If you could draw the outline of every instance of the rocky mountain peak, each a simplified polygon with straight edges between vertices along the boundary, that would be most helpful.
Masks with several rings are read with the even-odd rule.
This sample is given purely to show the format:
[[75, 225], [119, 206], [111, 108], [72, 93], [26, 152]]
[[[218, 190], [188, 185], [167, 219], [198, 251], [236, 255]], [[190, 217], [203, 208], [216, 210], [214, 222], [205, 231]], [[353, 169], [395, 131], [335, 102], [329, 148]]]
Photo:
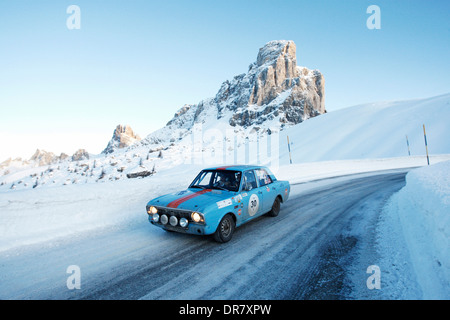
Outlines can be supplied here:
[[259, 49], [256, 61], [250, 65], [248, 73], [236, 77], [230, 82], [225, 81], [215, 99], [218, 104], [223, 104], [219, 108], [220, 113], [227, 109], [234, 112], [230, 120], [230, 125], [248, 127], [256, 121], [258, 125], [268, 120], [278, 118], [281, 125], [293, 125], [320, 114], [325, 113], [325, 83], [323, 75], [319, 71], [297, 66], [296, 49], [295, 42], [288, 40], [275, 40], [268, 43]]
[[249, 132], [254, 128], [264, 129], [257, 132], [265, 132], [270, 127], [282, 128], [297, 124], [307, 119], [325, 113], [325, 79], [319, 70], [311, 70], [305, 67], [297, 66], [296, 45], [292, 40], [275, 40], [267, 43], [259, 49], [255, 62], [251, 63], [247, 73], [239, 74], [232, 79], [224, 81], [215, 96], [201, 101], [197, 104], [186, 104], [178, 111], [165, 127], [149, 135], [142, 143], [147, 144], [169, 144], [181, 139], [190, 133], [195, 123], [208, 123], [212, 125], [216, 122], [226, 123], [235, 130]]
[[287, 60], [291, 60], [294, 65], [296, 65], [296, 46], [293, 41], [281, 40], [274, 40], [276, 41], [271, 41], [267, 43], [264, 47], [260, 48], [257, 58], [256, 65], [261, 66], [267, 63], [281, 58]]
[[137, 141], [140, 141], [141, 139], [132, 129], [129, 125], [124, 125], [118, 124], [113, 132], [113, 136], [107, 146], [102, 152], [102, 153], [106, 154], [114, 152], [116, 149], [120, 149], [125, 148], [133, 144]]

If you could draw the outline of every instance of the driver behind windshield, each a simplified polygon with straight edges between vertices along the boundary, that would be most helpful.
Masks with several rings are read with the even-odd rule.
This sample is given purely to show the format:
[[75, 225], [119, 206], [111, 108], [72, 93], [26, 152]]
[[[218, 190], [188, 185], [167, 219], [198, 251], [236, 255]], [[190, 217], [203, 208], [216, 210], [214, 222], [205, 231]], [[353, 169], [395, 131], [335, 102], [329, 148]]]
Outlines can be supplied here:
[[217, 172], [216, 178], [214, 184], [213, 182], [213, 187], [225, 189], [232, 191], [237, 191], [239, 186], [240, 178], [240, 173], [238, 172], [229, 172], [223, 171], [225, 172]]

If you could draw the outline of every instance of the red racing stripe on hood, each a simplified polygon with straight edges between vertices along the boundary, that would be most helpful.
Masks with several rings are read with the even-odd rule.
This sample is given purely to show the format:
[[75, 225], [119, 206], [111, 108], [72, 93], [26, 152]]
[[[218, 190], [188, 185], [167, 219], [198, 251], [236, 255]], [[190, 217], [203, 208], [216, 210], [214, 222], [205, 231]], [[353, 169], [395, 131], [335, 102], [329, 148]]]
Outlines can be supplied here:
[[204, 189], [202, 190], [189, 195], [185, 196], [182, 197], [169, 203], [167, 206], [167, 207], [176, 208], [182, 203], [186, 201], [201, 195], [212, 191], [212, 189]]

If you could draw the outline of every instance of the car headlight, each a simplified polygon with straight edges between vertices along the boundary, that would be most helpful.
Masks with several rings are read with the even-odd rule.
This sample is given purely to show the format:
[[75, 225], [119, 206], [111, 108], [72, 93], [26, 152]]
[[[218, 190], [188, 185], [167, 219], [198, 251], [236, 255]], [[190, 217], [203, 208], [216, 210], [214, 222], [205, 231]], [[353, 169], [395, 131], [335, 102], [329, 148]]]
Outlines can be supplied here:
[[152, 219], [154, 222], [158, 222], [159, 220], [159, 214], [155, 213], [155, 215], [154, 213]]
[[187, 227], [188, 223], [188, 220], [185, 218], [181, 218], [180, 221], [180, 226], [184, 228]]
[[150, 207], [148, 212], [151, 214], [156, 214], [158, 211], [156, 207], [152, 206]]
[[202, 223], [204, 222], [204, 218], [201, 213], [196, 212], [192, 212], [191, 217], [194, 222], [198, 223]]

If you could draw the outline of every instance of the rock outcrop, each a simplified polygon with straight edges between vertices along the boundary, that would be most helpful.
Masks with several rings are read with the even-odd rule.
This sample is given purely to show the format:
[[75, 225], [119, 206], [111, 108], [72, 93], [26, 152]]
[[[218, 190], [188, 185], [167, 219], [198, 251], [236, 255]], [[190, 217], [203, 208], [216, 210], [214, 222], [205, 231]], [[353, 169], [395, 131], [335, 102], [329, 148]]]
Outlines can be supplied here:
[[34, 161], [35, 162], [40, 166], [47, 165], [56, 162], [56, 157], [54, 153], [43, 150], [37, 149], [33, 155], [31, 156], [30, 161]]
[[118, 149], [126, 148], [126, 147], [130, 146], [136, 142], [142, 140], [138, 135], [134, 133], [130, 126], [126, 125], [124, 126], [118, 125], [114, 131], [113, 136], [109, 142], [107, 146], [102, 152], [104, 154], [108, 154], [113, 152]]
[[296, 51], [296, 44], [292, 41], [271, 41], [259, 50], [256, 62], [250, 65], [248, 73], [236, 77], [230, 82], [225, 81], [215, 98], [216, 103], [221, 106], [220, 110], [227, 109], [234, 112], [230, 120], [230, 125], [247, 127], [255, 124], [259, 125], [267, 120], [278, 119], [281, 124], [293, 125], [299, 123], [308, 118], [316, 116], [325, 112], [324, 90], [324, 77], [319, 71], [297, 66]]
[[54, 154], [55, 153], [39, 149], [36, 149], [35, 153], [34, 153], [28, 161], [22, 161], [23, 166], [24, 165], [32, 163], [37, 166], [44, 166], [57, 163], [62, 161], [68, 158], [68, 154], [62, 153], [58, 156]]
[[85, 160], [89, 159], [89, 153], [84, 149], [79, 149], [72, 155], [71, 160], [74, 161], [78, 161]]

